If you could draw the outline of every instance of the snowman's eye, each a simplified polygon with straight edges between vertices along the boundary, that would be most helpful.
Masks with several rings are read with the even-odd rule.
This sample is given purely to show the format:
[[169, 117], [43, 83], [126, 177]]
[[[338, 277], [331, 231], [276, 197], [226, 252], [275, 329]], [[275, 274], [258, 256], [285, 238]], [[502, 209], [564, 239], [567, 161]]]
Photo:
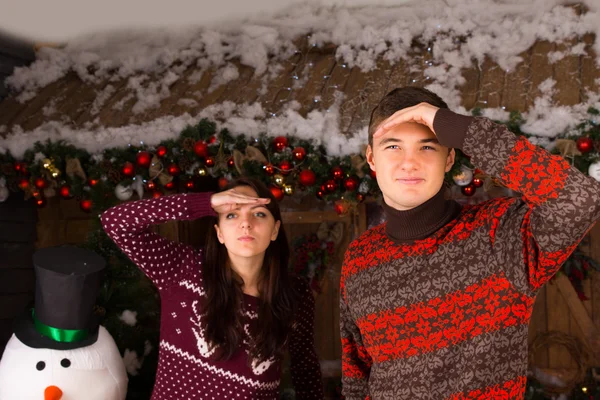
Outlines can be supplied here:
[[39, 361], [36, 365], [36, 369], [39, 371], [43, 371], [41, 370], [45, 369], [45, 367], [46, 365], [44, 361]]
[[71, 365], [71, 361], [69, 359], [65, 358], [61, 360], [61, 366], [65, 368], [67, 368]]

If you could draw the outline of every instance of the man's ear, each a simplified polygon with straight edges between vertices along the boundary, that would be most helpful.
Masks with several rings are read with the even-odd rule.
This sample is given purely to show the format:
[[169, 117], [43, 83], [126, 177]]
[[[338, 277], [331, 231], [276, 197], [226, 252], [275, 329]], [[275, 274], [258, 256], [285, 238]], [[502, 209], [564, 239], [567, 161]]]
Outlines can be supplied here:
[[372, 171], [375, 171], [375, 166], [372, 148], [370, 144], [369, 144], [366, 149], [365, 156], [366, 156], [366, 160], [370, 167]]
[[445, 172], [449, 172], [452, 167], [454, 164], [455, 160], [455, 156], [456, 154], [454, 149], [453, 148], [449, 150], [449, 151], [446, 162]]
[[217, 237], [220, 243], [223, 244], [224, 244], [224, 239], [221, 231], [218, 225], [216, 223], [214, 226], [215, 232], [216, 230]]

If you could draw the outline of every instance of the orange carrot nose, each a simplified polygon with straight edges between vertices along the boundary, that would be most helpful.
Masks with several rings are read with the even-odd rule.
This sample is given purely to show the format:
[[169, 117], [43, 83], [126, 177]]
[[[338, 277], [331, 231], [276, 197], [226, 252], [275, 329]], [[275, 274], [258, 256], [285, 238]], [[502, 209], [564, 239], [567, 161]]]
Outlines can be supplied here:
[[62, 396], [63, 392], [62, 393], [61, 389], [56, 386], [49, 386], [45, 389], [44, 394], [44, 400], [60, 400]]

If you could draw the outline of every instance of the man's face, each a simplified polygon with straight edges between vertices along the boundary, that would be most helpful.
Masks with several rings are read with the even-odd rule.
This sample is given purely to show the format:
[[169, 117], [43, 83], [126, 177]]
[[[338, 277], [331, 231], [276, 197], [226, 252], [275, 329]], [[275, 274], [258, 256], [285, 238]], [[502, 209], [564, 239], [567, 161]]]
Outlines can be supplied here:
[[454, 162], [455, 152], [439, 144], [434, 133], [424, 125], [410, 122], [399, 125], [389, 130], [382, 136], [373, 139], [373, 145], [367, 146], [366, 157], [371, 169], [376, 172], [376, 178], [387, 205], [399, 210], [409, 210], [422, 204], [434, 196], [442, 188], [445, 172], [449, 171]]

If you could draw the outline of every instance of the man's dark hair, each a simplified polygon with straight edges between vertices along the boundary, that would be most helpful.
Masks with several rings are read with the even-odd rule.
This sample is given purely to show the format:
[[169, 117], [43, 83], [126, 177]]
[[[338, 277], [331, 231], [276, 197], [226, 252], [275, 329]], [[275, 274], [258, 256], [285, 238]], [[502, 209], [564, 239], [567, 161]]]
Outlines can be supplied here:
[[419, 87], [408, 86], [406, 87], [396, 88], [383, 97], [376, 107], [372, 110], [369, 124], [368, 135], [368, 142], [372, 147], [373, 141], [373, 134], [381, 123], [398, 111], [409, 107], [417, 105], [423, 102], [428, 103], [439, 108], [448, 108], [447, 104], [436, 94], [426, 89]]

